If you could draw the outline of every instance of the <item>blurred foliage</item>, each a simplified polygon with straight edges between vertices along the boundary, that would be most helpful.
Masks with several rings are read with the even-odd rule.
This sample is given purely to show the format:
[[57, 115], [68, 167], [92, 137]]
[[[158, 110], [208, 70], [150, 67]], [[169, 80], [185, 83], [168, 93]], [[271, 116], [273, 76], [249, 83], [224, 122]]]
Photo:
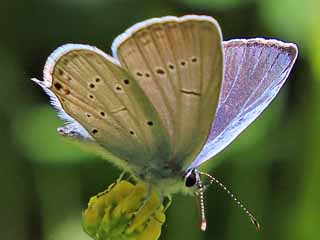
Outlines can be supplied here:
[[213, 0], [215, 1], [209, 0], [179, 0], [184, 4], [186, 4], [190, 6], [191, 7], [193, 7], [201, 9], [205, 9], [212, 8], [220, 10], [221, 9], [226, 9], [235, 8], [245, 4], [247, 4], [251, 2], [255, 2], [252, 0]]
[[33, 161], [45, 164], [61, 163], [66, 164], [69, 162], [73, 164], [78, 161], [88, 161], [89, 155], [83, 152], [72, 143], [65, 139], [61, 142], [61, 137], [57, 133], [57, 128], [63, 125], [63, 122], [56, 117], [56, 113], [54, 109], [43, 105], [36, 106], [38, 107], [29, 108], [26, 113], [22, 112], [16, 116], [16, 121], [14, 124], [15, 128], [14, 129], [17, 142], [22, 152]]
[[212, 186], [206, 193], [208, 230], [202, 234], [198, 227], [199, 216], [194, 198], [176, 195], [167, 215], [167, 220], [162, 229], [162, 239], [318, 239], [318, 227], [320, 220], [320, 194], [318, 184], [320, 180], [320, 124], [320, 40], [320, 2], [316, 0], [270, 0], [266, 1], [252, 0], [153, 0], [52, 0], [6, 1], [1, 4], [0, 25], [1, 29], [0, 48], [0, 72], [1, 76], [0, 103], [1, 151], [0, 180], [1, 198], [0, 240], [31, 240], [89, 239], [82, 231], [80, 222], [82, 209], [86, 207], [89, 197], [103, 190], [118, 177], [119, 171], [98, 157], [83, 152], [57, 135], [56, 127], [62, 124], [57, 118], [46, 97], [38, 87], [28, 79], [32, 77], [40, 77], [46, 57], [57, 47], [67, 42], [91, 44], [109, 52], [112, 40], [132, 24], [151, 17], [168, 15], [205, 14], [215, 17], [221, 25], [225, 38], [252, 37], [256, 36], [276, 38], [297, 43], [301, 52], [291, 75], [278, 97], [260, 118], [226, 150], [203, 167], [232, 189], [260, 221], [262, 228], [258, 233], [237, 207], [219, 188]]

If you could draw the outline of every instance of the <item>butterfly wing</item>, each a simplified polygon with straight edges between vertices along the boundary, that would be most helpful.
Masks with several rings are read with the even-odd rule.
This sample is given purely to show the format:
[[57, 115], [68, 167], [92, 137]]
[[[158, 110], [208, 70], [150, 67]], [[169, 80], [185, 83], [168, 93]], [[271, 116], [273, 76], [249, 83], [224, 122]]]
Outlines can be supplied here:
[[70, 123], [58, 131], [64, 134], [95, 142], [116, 159], [121, 159], [123, 164], [130, 161], [131, 166], [138, 166], [142, 169], [151, 159], [157, 163], [157, 159], [168, 158], [170, 151], [169, 138], [155, 110], [134, 79], [123, 69], [119, 66], [118, 62], [97, 48], [85, 45], [68, 44], [59, 48], [49, 57], [44, 69], [44, 81], [36, 81], [50, 96], [53, 103], [60, 112], [60, 116]]
[[213, 123], [209, 137], [203, 149], [191, 166], [195, 168], [221, 151], [235, 139], [248, 125], [254, 121], [269, 104], [276, 95], [285, 81], [294, 63], [297, 56], [297, 47], [293, 44], [280, 42], [276, 40], [254, 39], [245, 40], [239, 39], [224, 42], [225, 59], [225, 69], [223, 86], [215, 119]]
[[168, 164], [172, 167], [182, 168], [188, 166], [200, 151], [208, 136], [217, 106], [223, 75], [223, 61], [222, 38], [219, 26], [212, 17], [188, 15], [180, 18], [170, 17], [151, 19], [133, 26], [115, 40], [112, 47], [114, 57], [119, 59], [120, 63], [130, 74], [136, 78], [138, 83], [153, 104], [170, 136], [170, 140], [173, 150], [172, 155]]

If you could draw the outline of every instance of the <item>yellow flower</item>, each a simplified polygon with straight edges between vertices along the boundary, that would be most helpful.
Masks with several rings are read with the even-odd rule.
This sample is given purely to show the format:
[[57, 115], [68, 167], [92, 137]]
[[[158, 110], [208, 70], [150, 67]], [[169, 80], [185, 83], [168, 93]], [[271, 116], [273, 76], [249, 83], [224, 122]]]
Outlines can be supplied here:
[[142, 182], [135, 185], [127, 181], [123, 180], [116, 183], [111, 184], [106, 191], [91, 198], [89, 202], [88, 207], [83, 213], [83, 227], [86, 233], [94, 239], [97, 240], [155, 240], [159, 238], [161, 231], [162, 224], [165, 222], [164, 208], [157, 192], [148, 190], [148, 186]]

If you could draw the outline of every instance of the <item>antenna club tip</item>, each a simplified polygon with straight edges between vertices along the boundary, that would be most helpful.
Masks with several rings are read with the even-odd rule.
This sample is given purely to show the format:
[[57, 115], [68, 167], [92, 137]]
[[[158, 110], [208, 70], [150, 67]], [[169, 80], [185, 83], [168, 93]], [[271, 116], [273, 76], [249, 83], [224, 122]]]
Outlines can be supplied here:
[[251, 218], [252, 223], [255, 225], [257, 230], [261, 229], [260, 228], [260, 225], [258, 221], [254, 218]]
[[201, 224], [201, 229], [202, 231], [206, 231], [207, 226], [207, 222], [206, 221], [202, 221]]
[[260, 230], [260, 224], [258, 223], [256, 223], [256, 226], [257, 230]]

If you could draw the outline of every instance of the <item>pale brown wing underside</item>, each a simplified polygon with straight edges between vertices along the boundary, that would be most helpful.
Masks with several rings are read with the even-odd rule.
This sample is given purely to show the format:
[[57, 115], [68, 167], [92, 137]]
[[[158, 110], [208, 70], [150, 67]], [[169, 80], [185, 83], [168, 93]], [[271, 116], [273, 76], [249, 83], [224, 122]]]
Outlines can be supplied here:
[[48, 88], [58, 99], [64, 111], [83, 126], [97, 143], [116, 156], [126, 161], [130, 161], [131, 165], [137, 165], [141, 168], [146, 167], [150, 162], [169, 157], [170, 147], [166, 131], [152, 106], [139, 87], [134, 79], [124, 70], [110, 57], [96, 48], [84, 45], [69, 44], [61, 47], [53, 53], [49, 59], [45, 69], [45, 79], [44, 83]]
[[184, 166], [188, 165], [200, 151], [207, 139], [217, 106], [223, 74], [223, 61], [222, 38], [219, 26], [214, 19], [209, 17], [193, 16], [186, 16], [181, 18], [169, 17], [154, 19], [141, 23], [129, 29], [114, 42], [113, 47], [114, 57], [118, 58], [121, 64], [137, 81], [156, 109], [170, 136], [173, 152], [172, 160], [177, 164], [183, 162]]

